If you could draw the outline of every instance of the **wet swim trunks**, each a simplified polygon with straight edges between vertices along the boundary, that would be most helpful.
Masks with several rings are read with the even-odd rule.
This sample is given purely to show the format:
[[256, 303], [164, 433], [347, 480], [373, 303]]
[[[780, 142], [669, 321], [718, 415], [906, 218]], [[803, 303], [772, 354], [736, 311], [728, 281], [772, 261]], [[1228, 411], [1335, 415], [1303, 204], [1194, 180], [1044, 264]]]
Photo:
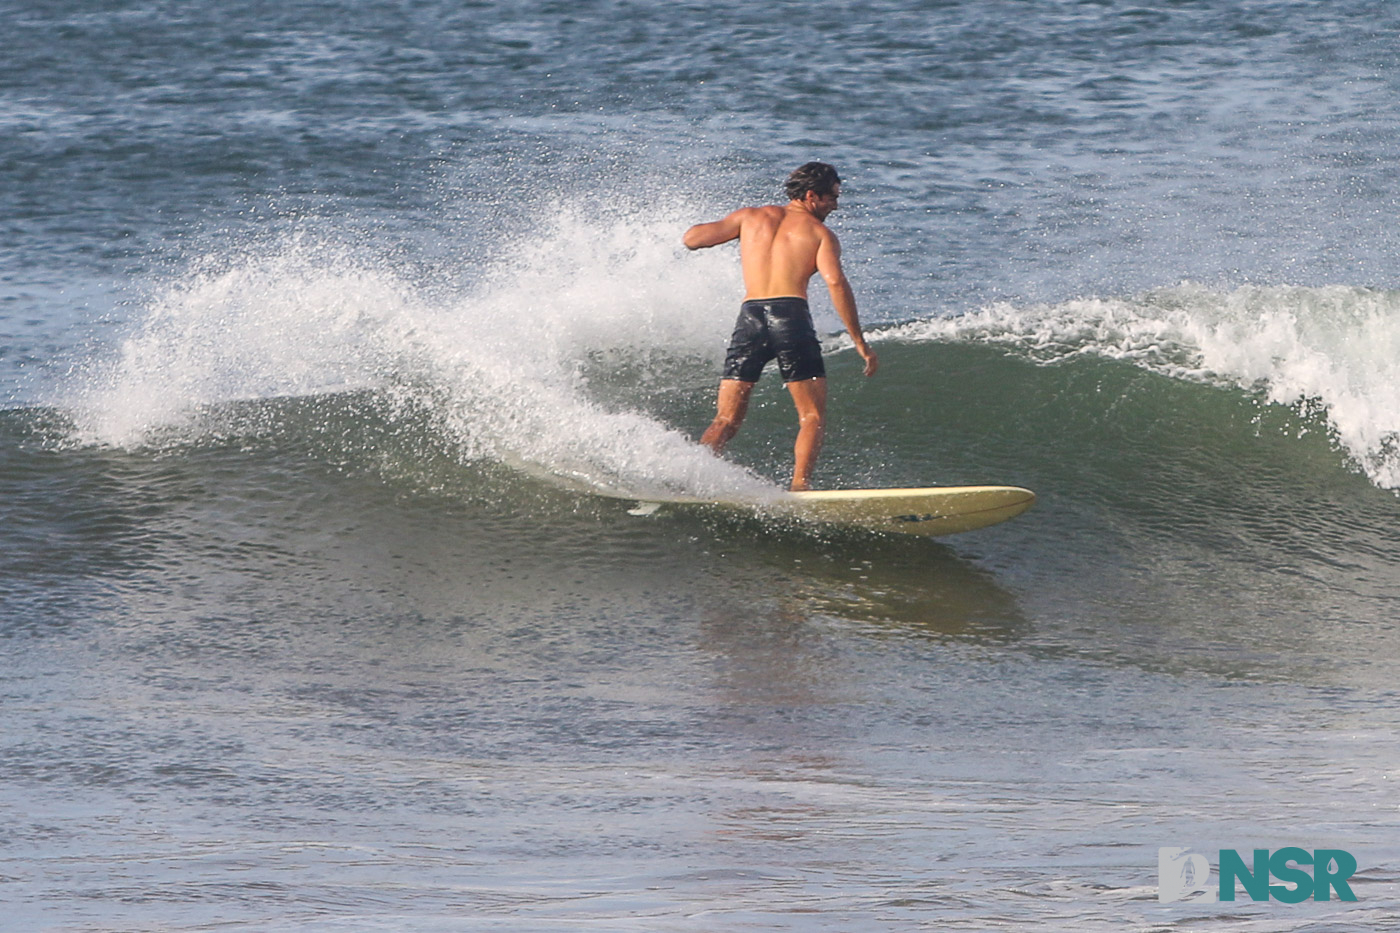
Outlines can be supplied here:
[[784, 382], [801, 381], [825, 376], [825, 369], [807, 301], [796, 296], [745, 301], [742, 305], [727, 354], [722, 378], [756, 383], [768, 361], [776, 358]]

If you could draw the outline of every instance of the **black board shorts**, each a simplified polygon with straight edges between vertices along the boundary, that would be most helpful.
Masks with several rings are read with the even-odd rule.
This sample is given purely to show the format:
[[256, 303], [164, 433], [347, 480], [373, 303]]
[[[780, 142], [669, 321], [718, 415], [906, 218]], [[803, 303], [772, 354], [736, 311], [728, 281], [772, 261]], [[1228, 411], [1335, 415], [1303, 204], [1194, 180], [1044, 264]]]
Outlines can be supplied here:
[[766, 364], [776, 357], [783, 382], [796, 382], [825, 376], [824, 364], [807, 301], [797, 296], [745, 301], [741, 307], [726, 357], [722, 378], [751, 382], [757, 382]]

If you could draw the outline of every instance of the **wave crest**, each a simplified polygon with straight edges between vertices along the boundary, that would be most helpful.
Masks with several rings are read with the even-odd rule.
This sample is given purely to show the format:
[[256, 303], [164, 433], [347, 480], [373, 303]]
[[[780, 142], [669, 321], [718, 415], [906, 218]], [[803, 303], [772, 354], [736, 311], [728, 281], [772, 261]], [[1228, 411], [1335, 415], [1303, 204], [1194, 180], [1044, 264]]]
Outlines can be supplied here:
[[1130, 298], [1081, 300], [1022, 308], [1004, 302], [956, 317], [915, 321], [883, 332], [883, 339], [907, 341], [961, 341], [1002, 345], [1021, 355], [1049, 365], [1085, 355], [1124, 360], [1173, 378], [1236, 386], [1258, 394], [1268, 402], [1325, 414], [1334, 441], [1378, 487], [1400, 490], [1400, 292], [1345, 286], [1314, 287], [1248, 286], [1226, 292], [1188, 283]]

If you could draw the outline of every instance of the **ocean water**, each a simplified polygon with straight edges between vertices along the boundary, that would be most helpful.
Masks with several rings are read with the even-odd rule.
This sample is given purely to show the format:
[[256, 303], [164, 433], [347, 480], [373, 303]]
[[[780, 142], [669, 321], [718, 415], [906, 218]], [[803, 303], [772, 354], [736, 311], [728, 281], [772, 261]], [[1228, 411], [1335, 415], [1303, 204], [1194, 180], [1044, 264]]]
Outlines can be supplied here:
[[[0, 928], [29, 931], [1094, 930], [1370, 931], [1400, 928], [1400, 272], [1400, 70], [1393, 50], [1400, 9], [1378, 0], [732, 2], [404, 0], [189, 3], [88, 0], [3, 5], [0, 77]], [[778, 195], [786, 172], [813, 157], [835, 163], [846, 180], [834, 227], [882, 370], [866, 381], [818, 282], [813, 303], [830, 370], [832, 422], [817, 481], [824, 487], [1014, 482], [1040, 494], [1035, 510], [993, 529], [929, 541], [687, 509], [643, 517], [586, 489], [761, 494], [786, 480], [795, 419], [775, 374], [761, 382], [746, 426], [723, 461], [696, 447], [742, 287], [733, 248], [686, 253], [684, 227]], [[1352, 852], [1356, 901], [1160, 901], [1157, 852], [1288, 848]]]

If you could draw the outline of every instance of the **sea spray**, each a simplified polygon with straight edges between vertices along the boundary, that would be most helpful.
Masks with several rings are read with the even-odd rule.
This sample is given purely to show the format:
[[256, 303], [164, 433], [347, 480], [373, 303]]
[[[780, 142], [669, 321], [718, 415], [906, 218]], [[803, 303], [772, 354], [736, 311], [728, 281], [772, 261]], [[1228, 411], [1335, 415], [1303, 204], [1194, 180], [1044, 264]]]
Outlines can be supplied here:
[[1236, 387], [1258, 394], [1263, 401], [1292, 407], [1304, 414], [1323, 412], [1334, 442], [1378, 487], [1400, 490], [1400, 293], [1353, 287], [1243, 287], [1224, 292], [1189, 283], [1129, 298], [1087, 299], [1027, 307], [999, 304], [959, 316], [918, 320], [882, 332], [881, 339], [909, 341], [959, 341], [996, 344], [1041, 363], [1054, 364], [1084, 355], [1124, 360], [1173, 378]]
[[715, 364], [740, 285], [728, 256], [688, 256], [678, 244], [678, 221], [560, 214], [551, 218], [528, 244], [480, 267], [470, 287], [456, 294], [414, 284], [391, 267], [305, 234], [289, 235], [263, 249], [201, 260], [151, 300], [137, 330], [123, 342], [115, 358], [90, 364], [68, 388], [61, 403], [72, 412], [79, 442], [129, 447], [196, 439], [214, 423], [202, 414], [228, 402], [365, 391], [394, 409], [426, 415], [463, 458], [526, 462], [609, 488], [634, 492], [763, 493], [772, 485], [698, 447], [691, 438], [637, 410], [604, 406], [590, 396], [584, 368], [601, 353], [641, 361], [693, 357]]

